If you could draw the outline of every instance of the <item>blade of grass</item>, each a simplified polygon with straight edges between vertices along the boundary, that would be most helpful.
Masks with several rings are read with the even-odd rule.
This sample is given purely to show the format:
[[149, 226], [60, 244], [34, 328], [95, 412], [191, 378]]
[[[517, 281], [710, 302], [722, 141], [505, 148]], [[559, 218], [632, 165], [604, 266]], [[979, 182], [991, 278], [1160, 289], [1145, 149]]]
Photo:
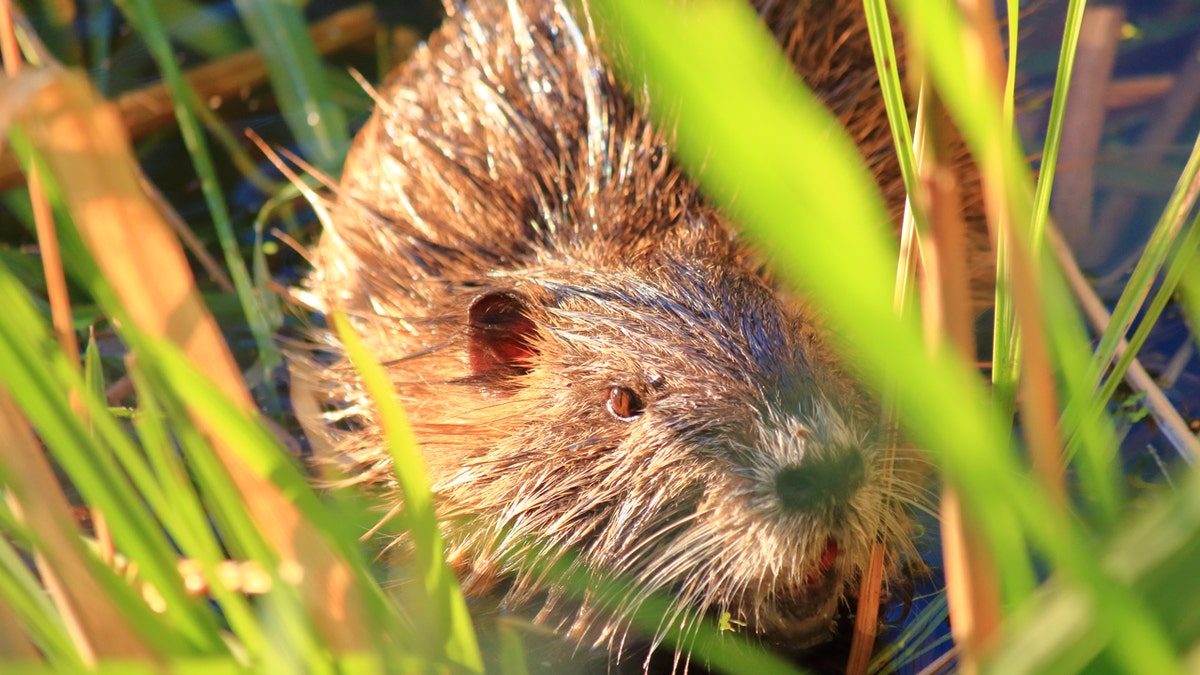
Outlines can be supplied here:
[[[351, 620], [372, 627], [370, 631], [354, 635], [363, 648], [385, 649], [387, 641], [406, 643], [406, 637], [396, 632], [395, 614], [362, 561], [360, 547], [341, 522], [319, 500], [307, 478], [268, 429], [239, 406], [226, 399], [207, 372], [201, 373], [173, 344], [132, 330], [127, 337], [143, 355], [143, 368], [157, 390], [168, 391], [196, 417], [196, 425], [219, 446], [236, 442], [240, 461], [245, 470], [265, 484], [271, 484], [291, 507], [285, 517], [303, 522], [303, 540], [292, 543], [296, 550], [291, 559], [280, 559], [285, 580], [296, 582], [292, 575], [303, 571], [301, 588], [309, 611], [325, 639], [332, 643], [345, 637], [330, 637], [321, 621], [340, 619], [346, 623], [341, 630], [351, 630]], [[188, 452], [203, 485], [220, 484], [219, 473], [225, 471], [208, 457]], [[299, 565], [295, 561], [321, 560], [328, 558], [338, 561], [337, 573], [313, 581], [312, 568]], [[310, 604], [319, 597], [328, 602], [321, 613], [315, 613]], [[270, 552], [250, 549], [248, 558], [259, 559]], [[276, 534], [263, 532], [274, 540]], [[285, 520], [280, 526], [291, 525]]]
[[899, 73], [900, 57], [896, 52], [886, 0], [864, 0], [866, 20], [882, 94], [901, 172], [908, 194], [916, 194], [918, 185], [913, 139], [909, 124], [909, 117]]
[[[967, 64], [979, 67], [986, 61], [977, 42], [965, 42], [960, 18], [942, 3], [923, 4], [909, 1], [901, 5], [901, 13], [911, 30], [910, 39], [929, 51], [930, 71], [947, 96], [947, 103], [985, 174], [995, 178], [989, 181], [989, 201], [993, 204], [1007, 202], [1008, 220], [1019, 227], [1008, 228], [1019, 240], [1027, 240], [1031, 233], [1022, 223], [1031, 223], [1032, 211], [1027, 168], [1013, 137], [1002, 125], [1001, 106], [987, 106], [979, 101], [995, 100], [996, 94], [988, 86], [989, 79], [967, 70]], [[1039, 312], [1039, 316], [1050, 317], [1049, 323], [1037, 318], [1030, 327], [1053, 326], [1043, 331], [1045, 339], [1055, 346], [1056, 356], [1070, 364], [1073, 358], [1070, 353], [1085, 350], [1088, 340], [1074, 317], [1078, 316], [1069, 300], [1070, 296], [1044, 250], [1041, 256], [1032, 258], [1042, 265], [1039, 281], [1024, 285], [1036, 287], [1050, 310]], [[1096, 442], [1112, 437], [1111, 432], [1097, 428], [1086, 431], [1080, 471], [1086, 476], [1088, 494], [1102, 521], [1113, 522], [1122, 502], [1116, 488], [1118, 481], [1112, 456], [1115, 446]], [[1068, 412], [1083, 398], [1079, 371], [1062, 368], [1068, 392], [1067, 407]], [[1107, 425], [1102, 412], [1089, 411], [1087, 417], [1098, 424]], [[1040, 250], [1029, 241], [1020, 248], [1029, 251]], [[1007, 337], [997, 334], [997, 345], [1003, 345]], [[1070, 448], [1072, 436], [1063, 432]], [[1036, 410], [1049, 410], [1049, 406], [1038, 406]], [[1001, 288], [1011, 283], [1002, 279]], [[1001, 311], [996, 322], [1004, 321]]]
[[[1192, 264], [1200, 244], [1200, 218], [1196, 218], [1186, 230], [1167, 267], [1161, 283], [1145, 312], [1137, 328], [1126, 344], [1117, 343], [1119, 358], [1095, 397], [1098, 402], [1110, 402], [1121, 380], [1130, 380], [1134, 374], [1131, 370], [1137, 355], [1174, 294], [1185, 272]], [[1160, 426], [1179, 451], [1184, 461], [1194, 465], [1200, 460], [1200, 441], [1190, 429], [1174, 420], [1170, 422], [1161, 418], [1159, 411], [1173, 413], [1174, 409], [1169, 406], [1163, 407], [1164, 401], [1159, 392], [1160, 404], [1152, 411], [1160, 421]], [[1133, 382], [1135, 390], [1146, 391], [1145, 387], [1138, 382]], [[1139, 366], [1138, 380], [1149, 376]]]
[[[967, 360], [973, 359], [976, 353], [970, 297], [970, 279], [967, 272], [966, 229], [963, 221], [961, 192], [952, 162], [954, 133], [936, 92], [923, 89], [918, 124], [924, 130], [917, 198], [912, 201], [923, 211], [920, 219], [928, 223], [923, 259], [924, 273], [921, 289], [926, 340], [931, 350], [944, 345]], [[969, 514], [962, 513], [962, 503], [955, 486], [945, 485], [939, 506], [942, 519], [942, 547], [952, 633], [960, 650], [960, 663], [967, 672], [974, 671], [983, 645], [996, 634], [1000, 621], [1000, 595], [998, 575], [982, 537], [977, 535]], [[923, 81], [922, 64], [914, 62], [916, 76]]]
[[[1198, 136], [1189, 158], [1165, 209], [1147, 243], [1145, 251], [1132, 273], [1113, 311], [1109, 325], [1101, 337], [1088, 372], [1089, 381], [1093, 388], [1098, 388], [1103, 374], [1115, 357], [1119, 342], [1126, 334], [1140, 310], [1180, 231], [1200, 192], [1200, 138]], [[1074, 409], [1068, 408], [1063, 417], [1064, 433], [1076, 433], [1077, 422]], [[1108, 401], [1097, 395], [1091, 403], [1103, 405]]]
[[474, 672], [483, 672], [483, 663], [464, 599], [444, 556], [444, 547], [430, 489], [425, 479], [426, 467], [406, 415], [396, 399], [391, 383], [382, 367], [365, 346], [343, 314], [336, 312], [332, 315], [334, 325], [350, 358], [375, 403], [379, 422], [384, 431], [398, 482], [403, 495], [406, 521], [409, 525], [408, 536], [413, 540], [413, 556], [424, 587], [424, 600], [432, 615], [428, 625], [415, 626], [435, 649], [430, 658], [443, 659]]
[[[129, 369], [137, 390], [138, 411], [134, 423], [146, 456], [159, 482], [171, 496], [167, 510], [157, 512], [184, 556], [198, 562], [210, 592], [239, 642], [266, 670], [282, 665], [286, 661], [275, 651], [278, 646], [275, 642], [268, 640], [253, 609], [245, 596], [228, 590], [218, 580], [217, 567], [224, 558], [221, 544], [240, 549], [245, 538], [235, 530], [223, 530], [227, 536], [227, 542], [218, 541], [210, 515], [206, 510], [165, 426], [166, 420], [175, 420], [177, 424], [187, 424], [187, 418], [181, 409], [174, 415], [166, 415], [159, 404], [157, 393], [136, 366]], [[237, 495], [229, 479], [225, 476], [231, 494]], [[257, 533], [248, 523], [241, 531]], [[301, 640], [293, 638], [291, 644], [299, 644]], [[206, 446], [200, 452], [211, 453]], [[272, 564], [265, 569], [275, 569]]]
[[[1140, 514], [1124, 527], [1102, 556], [1104, 566], [1116, 581], [1135, 589], [1155, 615], [1155, 622], [1180, 652], [1191, 650], [1200, 638], [1200, 614], [1196, 613], [1192, 593], [1196, 587], [1195, 562], [1200, 556], [1200, 491], [1195, 474], [1190, 474], [1171, 498]], [[1078, 672], [1083, 670], [1110, 671], [1117, 665], [1100, 656], [1110, 638], [1101, 610], [1089, 596], [1089, 592], [1063, 579], [1053, 579], [1044, 593], [1020, 611], [1019, 620], [1012, 623], [1016, 630], [992, 663], [989, 672], [1009, 674]], [[1126, 672], [1148, 672], [1136, 668]]]
[[[147, 452], [163, 455], [151, 461], [157, 465], [170, 464], [163, 472], [180, 473], [169, 482], [183, 482], [185, 490], [199, 492], [203, 506], [186, 507], [181, 515], [187, 518], [186, 531], [179, 533], [182, 551], [199, 562], [213, 596], [219, 603], [246, 650], [262, 662], [264, 670], [276, 672], [295, 668], [297, 655], [305, 655], [311, 671], [328, 672], [328, 656], [312, 623], [307, 620], [305, 606], [295, 586], [297, 566], [283, 567], [278, 553], [257, 526], [234, 479], [213, 452], [212, 444], [189, 419], [189, 406], [172, 393], [171, 385], [142, 358], [133, 370], [140, 400], [151, 406], [161, 406], [166, 420], [173, 420], [172, 432], [192, 472], [184, 474], [173, 446], [163, 446], [165, 438], [146, 445]], [[223, 559], [222, 548], [238, 559], [254, 561], [264, 573], [272, 595], [269, 612], [264, 608], [247, 606], [246, 599], [212, 581], [218, 578], [217, 569]], [[142, 419], [138, 432], [155, 434], [154, 425]], [[210, 528], [220, 533], [220, 542], [207, 543]], [[254, 439], [241, 437], [243, 449], [254, 444]], [[269, 623], [262, 620], [265, 615], [273, 618]], [[167, 522], [176, 522], [180, 516], [175, 516]]]
[[[1024, 548], [1020, 538], [1009, 540], [1014, 512], [1038, 501], [1016, 477], [1019, 473], [1006, 446], [1005, 435], [987, 410], [985, 398], [972, 366], [941, 352], [927, 355], [918, 328], [910, 319], [892, 315], [892, 280], [885, 271], [895, 257], [883, 242], [888, 218], [848, 139], [833, 132], [837, 123], [806, 93], [783, 76], [787, 68], [774, 50], [758, 45], [759, 28], [735, 6], [691, 8], [685, 17], [671, 14], [658, 3], [641, 4], [610, 1], [592, 5], [601, 25], [614, 26], [616, 9], [621, 8], [622, 29], [637, 27], [638, 49], [649, 49], [655, 26], [669, 26], [672, 35], [689, 37], [668, 49], [664, 44], [653, 52], [654, 65], [687, 82], [694, 119], [679, 117], [680, 154], [688, 165], [706, 167], [699, 177], [701, 184], [727, 200], [735, 185], [738, 195], [732, 210], [755, 234], [764, 238], [773, 230], [781, 234], [771, 245], [780, 262], [791, 262], [783, 271], [821, 303], [829, 319], [854, 348], [852, 359], [881, 388], [895, 381], [901, 388], [901, 408], [913, 434], [982, 503], [990, 496], [1014, 510], [994, 509], [985, 514], [985, 530], [998, 538], [993, 548], [1020, 556]], [[795, 163], [795, 148], [806, 147], [813, 153], [819, 138], [821, 163]], [[1039, 526], [1064, 527], [1045, 517], [1045, 510], [1021, 520], [1037, 519]], [[670, 102], [651, 97], [656, 112], [669, 116]], [[717, 54], [700, 45], [706, 40], [728, 46]], [[829, 184], [838, 184], [837, 199], [831, 199]], [[618, 62], [631, 69], [632, 57]], [[940, 412], [955, 409], [952, 420]], [[739, 167], [756, 167], [747, 174]], [[885, 345], [877, 337], [890, 336]], [[969, 459], [962, 448], [971, 447]]]
[[1193, 341], [1200, 347], [1200, 265], [1193, 265], [1185, 268], [1179, 284], [1179, 297], [1182, 308], [1188, 321], [1189, 331]]
[[[1100, 401], [1109, 401], [1115, 392], [1117, 385], [1133, 361], [1176, 289], [1185, 269], [1189, 266], [1200, 243], [1200, 235], [1196, 234], [1200, 226], [1200, 218], [1183, 232], [1183, 238], [1174, 249], [1162, 280], [1149, 306], [1143, 314], [1137, 329], [1126, 345], [1118, 345], [1119, 359], [1109, 372], [1096, 397]], [[1196, 459], [1196, 447], [1189, 447], [1193, 455], [1192, 460]]]
[[[998, 198], [1006, 200], [1013, 224], [1029, 222], [1030, 210], [1027, 170], [1011, 136], [1001, 129], [998, 108], [977, 103], [994, 95], [989, 89], [991, 74], [978, 44], [967, 40], [960, 15], [949, 5], [906, 1], [899, 8], [911, 41], [924, 52], [923, 58], [985, 174], [1002, 181], [991, 188]], [[1136, 598], [1125, 589], [1104, 581], [1103, 574], [1085, 554], [1084, 545], [1073, 551], [1037, 536], [1038, 541], [1054, 557], [1066, 554], [1056, 562], [1069, 564], [1063, 568], [1084, 581], [1099, 605], [1112, 610], [1101, 614], [1114, 623], [1112, 648], [1122, 661], [1132, 667], [1144, 667], [1149, 660], [1166, 669], [1175, 668], [1173, 654], [1163, 640], [1161, 631]], [[1047, 286], [1043, 293], [1062, 294], [1061, 283], [1053, 273], [1044, 273], [1041, 280]], [[1025, 318], [1022, 323], [1028, 331], [1043, 324]], [[1024, 230], [1018, 226], [1009, 230], [1023, 238]], [[1025, 522], [1031, 533], [1036, 535], [1035, 523]], [[1109, 486], [1102, 482], [1098, 489], [1105, 489]], [[1030, 250], [1027, 243], [1022, 249]]]
[[339, 171], [349, 146], [348, 128], [344, 113], [332, 101], [329, 85], [298, 5], [280, 2], [255, 2], [248, 0], [234, 0], [235, 5], [265, 62], [285, 121], [312, 162], [327, 172], [335, 173]]
[[[1102, 100], [1110, 82], [1125, 11], [1122, 5], [1106, 3], [1087, 6], [1083, 0], [1073, 0], [1069, 7], [1051, 107], [1049, 123], [1035, 198], [1034, 226], [1039, 233], [1044, 229], [1049, 213], [1053, 212], [1060, 233], [1075, 246], [1079, 257], [1087, 258], [1091, 248], [1082, 244], [1094, 244], [1097, 237], [1092, 216], [1093, 207], [1096, 157], [1103, 135], [1106, 110]], [[1076, 63], [1076, 52], [1081, 42], [1081, 34], [1085, 61]], [[1061, 180], [1053, 185], [1061, 170]]]
[[[84, 356], [84, 390], [90, 393], [94, 400], [105, 401], [106, 388], [100, 360], [99, 350], [96, 344], [94, 330], [89, 330], [89, 337]], [[91, 509], [91, 518], [99, 547], [101, 560], [111, 568], [115, 557], [115, 550], [105, 518], [99, 510]], [[89, 423], [89, 433], [95, 441], [96, 433], [90, 418], [84, 417]], [[83, 416], [82, 403], [76, 406], [77, 412]], [[105, 453], [104, 458], [108, 459], [112, 455]], [[98, 444], [97, 449], [103, 449]]]
[[[1017, 226], [1005, 228], [1009, 259], [1025, 250], [1043, 252], [1024, 264], [1009, 263], [1000, 268], [1000, 288], [1024, 289], [1020, 308], [1027, 313], [1037, 308], [1033, 290], [1037, 290], [1049, 311], [1042, 310], [1024, 318], [1022, 324], [1047, 332], [1060, 368], [1077, 362], [1087, 346], [1064, 284], [1042, 248], [1029, 242], [1029, 228], [1020, 225], [1032, 221], [1028, 171], [1010, 129], [1003, 128], [1002, 106], [979, 105], [980, 101], [996, 99], [997, 93], [990, 87], [996, 67], [988, 65], [986, 54], [993, 51], [982, 46], [982, 36], [991, 32], [977, 32], [980, 37], [966, 42], [961, 18], [941, 5], [909, 2], [902, 6], [905, 22], [910, 28], [910, 41], [920, 49], [932, 50], [927, 58], [931, 73], [946, 97], [946, 101], [985, 175], [991, 209], [1002, 212], [992, 220]], [[1112, 438], [1111, 432], [1098, 426], [1084, 435], [1089, 442], [1082, 453], [1081, 471], [1087, 475], [1090, 498], [1102, 521], [1113, 522], [1120, 506], [1116, 468], [1112, 460], [1114, 445], [1092, 442]], [[1078, 371], [1065, 368], [1069, 408], [1084, 395]], [[1043, 379], [1038, 387], [1026, 386], [1031, 393], [1048, 390], [1046, 358], [1039, 357], [1040, 366], [1025, 369]], [[1034, 451], [1044, 467], [1054, 466], [1048, 461], [1056, 454], [1047, 448]], [[1101, 410], [1087, 413], [1097, 425], [1108, 425]], [[1041, 403], [1030, 408], [1045, 417], [1053, 407]], [[1015, 328], [1007, 337], [1000, 332], [997, 344], [1002, 344], [1020, 334]], [[1043, 418], [1036, 438], [1050, 438]], [[997, 297], [1002, 310], [1007, 292]], [[1026, 270], [1019, 276], [1010, 275], [1008, 270]], [[1032, 261], [1039, 261], [1040, 272], [1032, 267]], [[1045, 321], [1040, 317], [1055, 317], [1056, 321]], [[1015, 247], [1013, 237], [1023, 245]], [[1001, 311], [997, 321], [1005, 320]], [[1014, 359], [1018, 352], [1009, 350]]]
[[227, 7], [205, 5], [194, 0], [157, 0], [156, 4], [165, 26], [178, 43], [190, 50], [210, 58], [250, 47], [250, 39]]
[[21, 628], [20, 619], [16, 613], [4, 600], [0, 600], [0, 661], [14, 661], [37, 662], [41, 660], [41, 656], [37, 648]]

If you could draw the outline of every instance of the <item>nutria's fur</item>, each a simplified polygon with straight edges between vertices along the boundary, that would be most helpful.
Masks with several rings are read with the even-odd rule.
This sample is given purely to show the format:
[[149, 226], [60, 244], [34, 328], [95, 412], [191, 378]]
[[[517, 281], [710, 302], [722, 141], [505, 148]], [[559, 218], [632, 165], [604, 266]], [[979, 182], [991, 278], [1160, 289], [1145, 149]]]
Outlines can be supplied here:
[[[443, 29], [382, 87], [380, 107], [359, 135], [343, 176], [309, 284], [319, 306], [343, 309], [386, 367], [420, 437], [441, 511], [449, 556], [469, 594], [503, 591], [507, 606], [530, 604], [589, 643], [612, 643], [644, 595], [632, 593], [614, 613], [560, 599], [562, 589], [518, 564], [513, 549], [530, 543], [577, 556], [576, 561], [674, 596], [677, 622], [726, 612], [749, 632], [795, 646], [825, 639], [839, 600], [860, 576], [875, 540], [889, 542], [889, 571], [911, 550], [907, 510], [919, 490], [907, 480], [889, 478], [876, 407], [833, 359], [811, 311], [772, 285], [750, 249], [669, 158], [666, 135], [652, 126], [600, 61], [594, 35], [557, 0], [508, 0], [452, 6]], [[763, 2], [760, 9], [800, 70], [852, 129], [894, 210], [903, 200], [858, 0]], [[368, 399], [345, 359], [320, 367], [300, 361], [296, 375], [315, 385], [332, 412], [305, 420], [307, 433], [342, 459], [350, 476], [387, 489], [391, 470]]]

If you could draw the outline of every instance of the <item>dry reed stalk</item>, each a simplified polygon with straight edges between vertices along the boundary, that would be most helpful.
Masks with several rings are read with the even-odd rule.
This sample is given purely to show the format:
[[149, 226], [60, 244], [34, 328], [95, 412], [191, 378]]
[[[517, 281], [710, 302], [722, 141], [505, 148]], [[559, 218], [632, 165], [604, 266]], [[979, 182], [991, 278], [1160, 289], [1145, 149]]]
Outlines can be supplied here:
[[[951, 161], [953, 131], [941, 103], [929, 90], [920, 109], [918, 138], [922, 148], [919, 167], [920, 185], [916, 201], [929, 226], [928, 239], [921, 248], [923, 276], [921, 288], [927, 341], [931, 350], [952, 348], [965, 358], [974, 359], [975, 349], [970, 293], [970, 275], [967, 267], [966, 224], [962, 219], [961, 194]], [[943, 490], [940, 504], [945, 572], [953, 636], [961, 649], [960, 666], [967, 673], [976, 672], [981, 646], [998, 628], [1000, 618], [999, 597], [996, 574], [985, 546], [974, 533], [978, 529], [968, 526], [957, 490], [948, 484]]]

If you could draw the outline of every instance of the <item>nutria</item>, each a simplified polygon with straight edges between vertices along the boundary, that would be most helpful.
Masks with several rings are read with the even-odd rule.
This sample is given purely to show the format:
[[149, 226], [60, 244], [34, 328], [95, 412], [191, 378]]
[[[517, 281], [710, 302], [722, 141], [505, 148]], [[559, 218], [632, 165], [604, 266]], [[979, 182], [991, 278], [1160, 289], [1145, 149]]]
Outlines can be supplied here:
[[[665, 130], [656, 129], [605, 66], [589, 22], [577, 21], [561, 0], [451, 3], [444, 27], [380, 88], [378, 108], [354, 142], [307, 285], [318, 309], [341, 308], [389, 372], [426, 456], [452, 563], [469, 595], [501, 594], [505, 607], [525, 607], [588, 644], [619, 646], [641, 594], [626, 598], [616, 610], [600, 611], [520, 564], [513, 547], [535, 546], [672, 596], [676, 621], [723, 614], [747, 632], [792, 648], [825, 640], [839, 601], [860, 577], [875, 541], [888, 543], [888, 575], [912, 552], [908, 510], [918, 499], [919, 487], [891, 476], [877, 406], [832, 355], [816, 315], [799, 300], [776, 286], [756, 253], [672, 161]], [[894, 210], [903, 200], [859, 1], [763, 2], [759, 10], [800, 71], [849, 126]], [[367, 395], [345, 357], [328, 364], [298, 359], [295, 374], [315, 387], [328, 412], [303, 420], [311, 439], [337, 456], [347, 476], [387, 491], [392, 472]], [[321, 334], [321, 348], [340, 354], [336, 336]]]

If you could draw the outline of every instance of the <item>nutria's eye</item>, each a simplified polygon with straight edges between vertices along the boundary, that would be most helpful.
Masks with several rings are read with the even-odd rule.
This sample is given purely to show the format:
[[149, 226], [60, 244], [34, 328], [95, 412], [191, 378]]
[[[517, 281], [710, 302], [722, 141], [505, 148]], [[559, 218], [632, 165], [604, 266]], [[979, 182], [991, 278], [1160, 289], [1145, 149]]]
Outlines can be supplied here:
[[625, 387], [613, 386], [608, 389], [607, 409], [616, 418], [623, 421], [629, 421], [641, 414], [646, 406], [637, 394]]

